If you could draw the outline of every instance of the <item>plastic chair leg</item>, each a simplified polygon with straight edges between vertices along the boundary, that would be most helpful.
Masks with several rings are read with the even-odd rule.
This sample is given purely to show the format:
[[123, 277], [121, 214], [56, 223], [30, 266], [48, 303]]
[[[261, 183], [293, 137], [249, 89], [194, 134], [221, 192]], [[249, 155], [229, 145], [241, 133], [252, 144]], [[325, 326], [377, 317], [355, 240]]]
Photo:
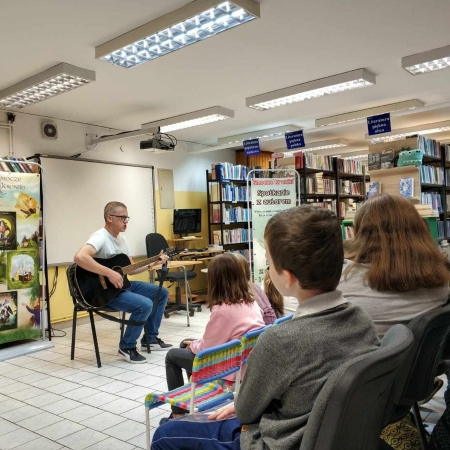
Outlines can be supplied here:
[[146, 446], [147, 450], [150, 450], [150, 408], [146, 406], [145, 408], [146, 422]]
[[71, 360], [74, 360], [75, 348], [76, 327], [77, 321], [77, 312], [78, 312], [75, 307], [74, 310], [73, 316], [72, 333], [71, 352]]
[[96, 355], [97, 365], [99, 369], [101, 367], [101, 363], [97, 338], [93, 313], [92, 311], [89, 311], [89, 314], [91, 325], [93, 340]]

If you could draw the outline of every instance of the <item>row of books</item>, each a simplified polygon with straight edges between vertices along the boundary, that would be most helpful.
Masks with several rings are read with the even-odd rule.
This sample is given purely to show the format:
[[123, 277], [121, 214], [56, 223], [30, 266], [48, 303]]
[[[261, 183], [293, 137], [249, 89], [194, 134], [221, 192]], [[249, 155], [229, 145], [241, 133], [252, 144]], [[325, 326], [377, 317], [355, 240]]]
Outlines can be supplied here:
[[224, 162], [220, 162], [211, 165], [211, 180], [246, 180], [247, 176], [247, 167], [243, 165], [233, 165], [232, 163]]
[[336, 194], [336, 180], [326, 178], [322, 178], [322, 174], [317, 174], [317, 176], [306, 177], [306, 193], [325, 194]]
[[339, 191], [341, 195], [364, 195], [363, 188], [363, 183], [359, 182], [353, 182], [349, 180], [341, 180], [343, 179], [339, 180]]
[[221, 237], [221, 230], [213, 230], [213, 236], [214, 244], [223, 245], [241, 243], [248, 243], [252, 238], [252, 231], [245, 228], [235, 228], [237, 229], [223, 230], [223, 244]]
[[[228, 205], [212, 204], [212, 223], [220, 223], [222, 222], [226, 224], [230, 223], [239, 222], [246, 222], [251, 219], [251, 209], [239, 207], [233, 207]], [[221, 205], [222, 207], [222, 218], [221, 215]]]
[[2, 171], [7, 172], [28, 173], [32, 173], [34, 172], [33, 167], [38, 167], [32, 165], [28, 163], [26, 159], [22, 157], [19, 158], [17, 157], [6, 156], [0, 159], [0, 167]]
[[221, 200], [220, 194], [222, 194], [222, 201], [243, 202], [251, 199], [251, 189], [246, 186], [240, 186], [229, 183], [220, 185], [219, 183], [211, 183], [210, 186], [210, 201], [215, 202]]
[[437, 158], [441, 158], [442, 155], [440, 142], [433, 139], [428, 138], [420, 134], [417, 138], [417, 146], [425, 155], [430, 156]]
[[334, 212], [338, 215], [339, 218], [353, 218], [355, 213], [361, 202], [356, 202], [352, 199], [347, 199], [338, 203], [336, 200], [325, 200], [322, 202], [318, 202], [308, 203], [310, 204], [328, 209]]
[[361, 160], [353, 159], [345, 159], [337, 158], [337, 168], [338, 172], [342, 172], [354, 174], [363, 174], [363, 166], [365, 165]]
[[252, 254], [248, 249], [245, 249], [241, 250], [234, 250], [230, 252], [232, 253], [236, 253], [240, 254], [246, 258], [246, 259], [249, 263], [252, 262]]
[[444, 152], [445, 156], [445, 160], [449, 162], [450, 162], [450, 144], [447, 144], [446, 143]]
[[380, 153], [374, 153], [368, 154], [368, 169], [369, 171], [394, 167], [394, 159], [397, 152], [393, 149], [385, 149]]
[[439, 217], [439, 214], [437, 210], [432, 208], [432, 205], [426, 204], [414, 204], [415, 207], [421, 217]]
[[[430, 205], [433, 210], [441, 211], [443, 210], [442, 203], [442, 199], [440, 194], [438, 193], [433, 193], [425, 192], [421, 194], [421, 203], [423, 204]], [[449, 197], [448, 195], [447, 198]]]
[[422, 165], [420, 168], [420, 178], [422, 183], [441, 185], [444, 184], [444, 169], [440, 167], [429, 166], [427, 165]]
[[[445, 238], [449, 236], [450, 236], [450, 223], [449, 221], [445, 222], [443, 221], [439, 221], [437, 222], [438, 232], [438, 238], [441, 239]], [[446, 228], [445, 226], [446, 223]]]

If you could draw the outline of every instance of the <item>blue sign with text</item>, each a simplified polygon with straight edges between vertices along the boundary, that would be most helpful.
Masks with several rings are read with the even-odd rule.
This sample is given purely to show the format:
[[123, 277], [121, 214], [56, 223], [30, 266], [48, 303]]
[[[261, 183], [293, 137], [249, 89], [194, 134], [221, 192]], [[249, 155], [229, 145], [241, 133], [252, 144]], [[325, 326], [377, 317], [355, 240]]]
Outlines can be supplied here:
[[261, 152], [259, 141], [259, 139], [251, 139], [247, 140], [244, 140], [243, 143], [245, 154], [245, 156], [250, 156], [260, 154]]
[[288, 132], [290, 133], [285, 133], [286, 144], [288, 149], [292, 149], [301, 148], [305, 147], [305, 143], [304, 139], [303, 130], [298, 130], [300, 131]]
[[391, 128], [390, 113], [386, 113], [379, 115], [375, 116], [367, 117], [368, 133], [370, 136], [385, 133], [391, 132]]

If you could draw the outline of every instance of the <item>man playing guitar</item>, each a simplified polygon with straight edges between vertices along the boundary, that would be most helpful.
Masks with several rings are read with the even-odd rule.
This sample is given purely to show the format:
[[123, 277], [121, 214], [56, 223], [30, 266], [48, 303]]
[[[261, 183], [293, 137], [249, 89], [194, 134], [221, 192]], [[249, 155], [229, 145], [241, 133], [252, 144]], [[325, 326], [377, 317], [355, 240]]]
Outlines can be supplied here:
[[[110, 202], [105, 206], [104, 211], [105, 226], [91, 235], [86, 243], [76, 254], [74, 258], [75, 263], [85, 270], [104, 276], [119, 290], [123, 287], [124, 280], [121, 274], [95, 261], [94, 258], [110, 258], [118, 254], [126, 254], [132, 262], [129, 243], [123, 234], [126, 230], [129, 219], [127, 208], [122, 202]], [[130, 320], [137, 322], [146, 322], [148, 338], [153, 350], [168, 350], [172, 345], [164, 343], [158, 336], [159, 329], [168, 299], [169, 293], [167, 289], [162, 286], [159, 300], [155, 311], [152, 311], [153, 303], [158, 290], [158, 286], [144, 282], [132, 281], [129, 289], [121, 292], [112, 300], [108, 303], [108, 307], [118, 311], [123, 311], [131, 313]], [[137, 351], [137, 341], [144, 326], [134, 326], [128, 325], [119, 345], [118, 356], [133, 364], [146, 363], [146, 359]], [[150, 266], [163, 263], [168, 259], [161, 251], [160, 260], [136, 270], [130, 274], [137, 274], [147, 270]], [[144, 349], [146, 345], [143, 335], [141, 345]]]

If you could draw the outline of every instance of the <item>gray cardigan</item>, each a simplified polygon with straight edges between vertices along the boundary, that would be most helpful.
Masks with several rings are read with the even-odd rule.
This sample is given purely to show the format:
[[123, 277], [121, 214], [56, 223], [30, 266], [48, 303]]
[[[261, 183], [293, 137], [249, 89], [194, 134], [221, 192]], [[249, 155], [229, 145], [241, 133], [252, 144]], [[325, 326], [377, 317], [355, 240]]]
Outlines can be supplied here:
[[348, 359], [378, 349], [379, 342], [372, 322], [368, 315], [360, 308], [341, 301], [339, 306], [333, 306], [342, 296], [339, 290], [308, 299], [308, 304], [319, 298], [322, 304], [329, 299], [332, 308], [309, 314], [295, 317], [289, 321], [269, 328], [261, 335], [257, 344], [250, 355], [246, 372], [235, 406], [237, 416], [244, 425], [240, 440], [242, 450], [273, 449], [287, 450], [299, 448], [306, 424], [315, 399], [331, 372]]

